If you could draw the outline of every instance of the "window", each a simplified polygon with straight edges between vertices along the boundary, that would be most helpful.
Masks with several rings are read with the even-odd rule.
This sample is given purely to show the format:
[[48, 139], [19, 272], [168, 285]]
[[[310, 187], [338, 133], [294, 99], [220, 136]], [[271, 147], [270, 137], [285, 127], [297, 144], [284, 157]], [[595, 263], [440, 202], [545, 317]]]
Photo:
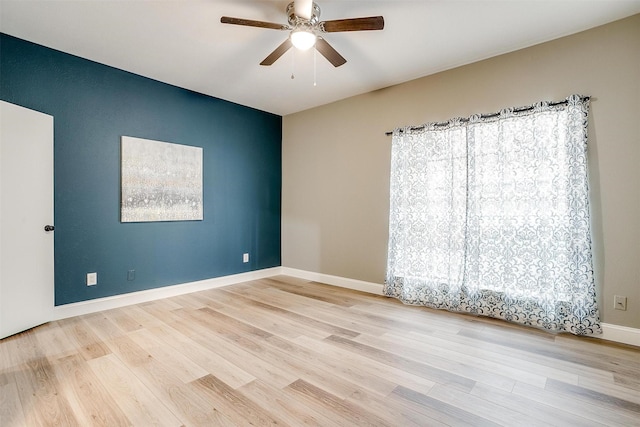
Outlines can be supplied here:
[[577, 334], [600, 332], [592, 270], [586, 158], [586, 132], [588, 100], [575, 95], [560, 103], [539, 103], [532, 107], [505, 110], [489, 116], [478, 116], [394, 131], [392, 148], [389, 250], [385, 294], [397, 297], [405, 302], [496, 317], [554, 330], [567, 330]]

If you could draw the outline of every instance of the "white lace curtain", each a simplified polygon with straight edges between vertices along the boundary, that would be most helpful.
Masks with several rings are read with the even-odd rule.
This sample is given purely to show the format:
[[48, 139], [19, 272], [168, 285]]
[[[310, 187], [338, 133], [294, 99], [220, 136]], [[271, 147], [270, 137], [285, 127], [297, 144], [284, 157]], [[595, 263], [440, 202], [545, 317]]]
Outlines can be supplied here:
[[592, 266], [586, 147], [587, 133], [588, 99], [575, 95], [560, 103], [542, 102], [530, 107], [504, 110], [497, 114], [427, 124], [418, 128], [395, 129], [392, 139], [391, 182], [388, 263], [384, 293], [408, 303], [493, 317], [556, 331], [567, 331], [580, 335], [601, 333]]

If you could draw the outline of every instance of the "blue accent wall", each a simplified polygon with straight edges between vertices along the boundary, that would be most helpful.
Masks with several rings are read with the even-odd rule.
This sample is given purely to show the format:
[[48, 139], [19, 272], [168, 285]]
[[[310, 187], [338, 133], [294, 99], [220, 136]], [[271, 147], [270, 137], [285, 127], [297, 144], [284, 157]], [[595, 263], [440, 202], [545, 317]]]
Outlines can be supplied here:
[[[282, 117], [166, 84], [9, 36], [0, 33], [0, 96], [2, 100], [53, 115], [54, 125], [55, 303], [59, 305], [147, 289], [223, 276], [280, 265], [281, 175]], [[122, 135], [203, 147], [204, 221], [120, 223], [120, 140]], [[88, 272], [98, 272], [98, 286], [86, 287], [85, 278]], [[127, 270], [135, 270], [135, 280], [127, 281]], [[242, 263], [242, 255], [250, 252], [250, 263]]]

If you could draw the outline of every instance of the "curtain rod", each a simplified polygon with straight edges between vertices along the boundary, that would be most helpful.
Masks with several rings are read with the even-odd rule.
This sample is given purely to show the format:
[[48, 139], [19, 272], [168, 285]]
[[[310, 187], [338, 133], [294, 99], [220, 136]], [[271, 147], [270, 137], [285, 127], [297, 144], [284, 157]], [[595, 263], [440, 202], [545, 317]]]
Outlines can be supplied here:
[[[534, 105], [524, 107], [514, 108], [513, 111], [517, 113], [532, 110], [536, 107]], [[500, 112], [495, 112], [497, 113], [485, 114], [480, 115], [481, 118], [484, 119], [496, 117], [500, 115]], [[566, 98], [565, 100], [556, 102], [551, 102], [547, 104], [550, 106], [554, 106], [566, 104], [569, 102]], [[435, 126], [444, 126], [448, 125], [450, 121], [443, 122], [435, 123]], [[424, 125], [420, 126], [410, 127], [410, 130], [419, 130], [424, 129]], [[590, 96], [584, 96], [580, 97], [581, 102], [582, 101], [590, 100]], [[393, 135], [393, 131], [388, 131], [384, 133], [387, 137]], [[459, 120], [462, 122], [468, 122], [470, 118], [463, 118]], [[404, 131], [401, 128], [400, 132]]]

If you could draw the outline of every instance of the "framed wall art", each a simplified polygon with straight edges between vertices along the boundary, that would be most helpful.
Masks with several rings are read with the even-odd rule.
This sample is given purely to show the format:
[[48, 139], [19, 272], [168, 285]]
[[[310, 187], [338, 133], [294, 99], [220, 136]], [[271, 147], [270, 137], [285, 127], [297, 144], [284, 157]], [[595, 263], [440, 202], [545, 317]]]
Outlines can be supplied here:
[[121, 137], [121, 222], [184, 221], [203, 220], [203, 148], [125, 136]]

